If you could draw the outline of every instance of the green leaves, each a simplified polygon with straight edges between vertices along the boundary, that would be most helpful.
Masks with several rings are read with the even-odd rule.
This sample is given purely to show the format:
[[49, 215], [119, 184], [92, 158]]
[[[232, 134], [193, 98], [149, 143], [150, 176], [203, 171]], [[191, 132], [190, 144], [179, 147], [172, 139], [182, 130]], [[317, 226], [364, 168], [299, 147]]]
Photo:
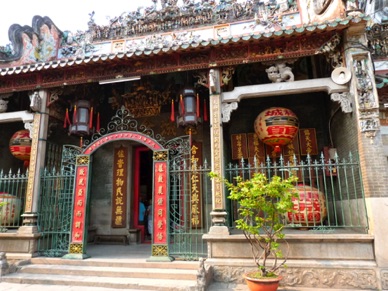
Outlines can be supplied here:
[[[270, 180], [264, 173], [256, 173], [249, 179], [245, 180], [240, 176], [235, 177], [232, 182], [220, 177], [214, 173], [210, 173], [210, 177], [224, 183], [230, 192], [228, 198], [238, 202], [238, 209], [239, 217], [236, 221], [236, 227], [242, 231], [249, 242], [251, 246], [253, 258], [257, 266], [261, 276], [265, 277], [279, 269], [286, 261], [283, 256], [278, 240], [283, 240], [284, 238], [282, 231], [284, 227], [283, 221], [286, 214], [293, 211], [293, 198], [298, 196], [298, 192], [295, 187], [298, 178], [294, 176], [284, 179], [278, 176], [273, 176]], [[275, 260], [269, 267], [266, 265], [268, 257]], [[279, 258], [283, 258], [282, 260], [278, 261]]]

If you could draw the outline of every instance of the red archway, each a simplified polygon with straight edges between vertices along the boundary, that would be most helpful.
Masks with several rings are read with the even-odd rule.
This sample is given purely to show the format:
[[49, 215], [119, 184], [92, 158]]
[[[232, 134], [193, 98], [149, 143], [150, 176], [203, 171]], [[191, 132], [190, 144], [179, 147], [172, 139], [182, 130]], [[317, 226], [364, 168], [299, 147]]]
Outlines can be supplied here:
[[86, 250], [87, 222], [86, 211], [89, 200], [90, 184], [90, 167], [91, 155], [102, 146], [108, 143], [121, 140], [134, 141], [141, 143], [153, 151], [153, 172], [154, 176], [153, 183], [153, 195], [155, 198], [153, 204], [154, 230], [154, 234], [152, 242], [152, 254], [151, 259], [159, 260], [171, 260], [168, 256], [168, 243], [167, 239], [168, 223], [168, 151], [158, 142], [152, 138], [142, 133], [129, 131], [123, 131], [108, 134], [99, 138], [86, 147], [82, 154], [76, 156], [75, 178], [72, 225], [69, 247], [69, 252], [64, 258], [76, 258], [80, 259], [87, 258]]

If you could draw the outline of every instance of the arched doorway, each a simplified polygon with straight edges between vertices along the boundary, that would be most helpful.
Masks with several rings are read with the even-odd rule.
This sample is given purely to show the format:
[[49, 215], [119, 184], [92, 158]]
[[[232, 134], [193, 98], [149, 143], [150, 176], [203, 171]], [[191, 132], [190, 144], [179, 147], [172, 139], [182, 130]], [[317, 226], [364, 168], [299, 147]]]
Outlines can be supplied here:
[[[152, 196], [159, 198], [153, 200], [154, 202], [152, 209], [154, 220], [153, 228], [155, 233], [152, 239], [152, 252], [150, 260], [170, 260], [168, 253], [168, 239], [167, 235], [168, 227], [168, 152], [158, 141], [143, 133], [128, 131], [121, 131], [107, 134], [99, 138], [94, 141], [84, 149], [83, 153], [76, 157], [74, 195], [72, 225], [69, 247], [69, 254], [64, 258], [76, 258], [80, 259], [88, 257], [86, 253], [88, 218], [87, 214], [89, 205], [92, 172], [91, 167], [92, 156], [101, 147], [109, 143], [119, 141], [132, 141], [141, 144], [152, 152], [153, 165], [152, 170], [153, 175], [152, 186]], [[116, 201], [122, 196], [119, 183], [114, 191], [113, 195], [117, 194], [112, 200], [113, 206], [112, 211], [116, 211], [121, 203]], [[123, 152], [119, 149], [115, 151], [117, 167], [115, 173], [120, 171], [121, 162], [119, 161], [122, 156]], [[116, 216], [117, 222], [121, 221]], [[119, 176], [114, 177], [119, 179]]]

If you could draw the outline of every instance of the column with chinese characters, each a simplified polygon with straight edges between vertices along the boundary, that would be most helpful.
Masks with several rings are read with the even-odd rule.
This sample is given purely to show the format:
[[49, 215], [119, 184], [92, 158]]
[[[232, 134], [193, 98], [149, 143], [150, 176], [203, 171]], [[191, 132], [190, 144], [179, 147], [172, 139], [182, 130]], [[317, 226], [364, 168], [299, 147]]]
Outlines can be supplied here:
[[159, 151], [155, 151], [153, 157], [154, 172], [153, 187], [153, 208], [152, 206], [153, 224], [152, 249], [151, 257], [146, 261], [172, 261], [172, 257], [169, 257], [168, 242], [169, 212], [168, 211], [169, 207], [168, 178], [168, 150], [163, 150]]
[[[211, 170], [222, 177], [224, 173], [224, 166], [223, 161], [224, 157], [223, 140], [223, 135], [221, 109], [221, 100], [220, 73], [219, 69], [211, 69], [209, 73], [210, 104], [211, 140]], [[212, 225], [209, 231], [210, 234], [222, 235], [229, 234], [229, 231], [226, 225], [226, 221], [227, 213], [225, 207], [226, 203], [224, 193], [224, 187], [221, 182], [214, 179], [212, 179], [212, 210], [210, 214], [212, 218]]]
[[76, 159], [76, 166], [75, 189], [74, 201], [73, 206], [73, 216], [71, 234], [69, 246], [69, 253], [63, 257], [65, 258], [74, 259], [84, 259], [89, 257], [86, 253], [86, 240], [87, 215], [86, 210], [88, 201], [89, 185], [90, 155], [79, 155]]

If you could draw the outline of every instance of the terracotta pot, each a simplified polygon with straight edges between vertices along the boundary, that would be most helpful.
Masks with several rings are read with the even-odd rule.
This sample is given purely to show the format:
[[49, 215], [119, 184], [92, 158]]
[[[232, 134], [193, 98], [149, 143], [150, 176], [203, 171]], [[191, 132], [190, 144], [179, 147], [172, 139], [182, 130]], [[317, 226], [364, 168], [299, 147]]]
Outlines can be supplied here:
[[283, 278], [279, 276], [271, 278], [261, 278], [259, 279], [250, 277], [249, 275], [253, 273], [246, 273], [248, 274], [243, 274], [243, 276], [246, 282], [249, 289], [249, 290], [254, 291], [275, 291], [278, 289], [280, 280]]

